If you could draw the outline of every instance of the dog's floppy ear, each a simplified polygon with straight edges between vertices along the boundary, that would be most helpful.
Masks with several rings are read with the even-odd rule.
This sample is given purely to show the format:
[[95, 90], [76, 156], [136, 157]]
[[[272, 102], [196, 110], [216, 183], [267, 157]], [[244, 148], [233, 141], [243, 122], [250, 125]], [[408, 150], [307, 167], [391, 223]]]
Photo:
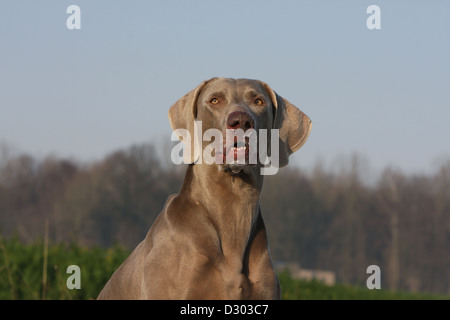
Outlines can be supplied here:
[[266, 84], [264, 84], [270, 95], [274, 108], [274, 120], [272, 129], [279, 129], [279, 168], [287, 165], [289, 161], [288, 157], [302, 146], [306, 142], [312, 127], [312, 122], [308, 116], [307, 116], [295, 106], [280, 96]]
[[[198, 142], [194, 140], [194, 124], [197, 114], [197, 101], [201, 91], [210, 80], [206, 80], [199, 84], [196, 88], [185, 95], [172, 105], [169, 111], [168, 115], [171, 127], [174, 132], [183, 132], [177, 129], [183, 129], [188, 131], [190, 135], [190, 140], [189, 142], [191, 150], [186, 152], [187, 145], [185, 146], [184, 157], [184, 163], [193, 163], [197, 160], [194, 151]], [[185, 137], [179, 133], [178, 137], [182, 142]]]

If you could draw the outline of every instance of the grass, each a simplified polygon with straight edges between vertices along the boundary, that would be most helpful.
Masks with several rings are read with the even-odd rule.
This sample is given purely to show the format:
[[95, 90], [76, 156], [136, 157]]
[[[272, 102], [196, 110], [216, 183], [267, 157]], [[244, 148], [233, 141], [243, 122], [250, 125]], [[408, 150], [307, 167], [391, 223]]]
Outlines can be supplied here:
[[[52, 300], [69, 299], [95, 299], [102, 288], [114, 271], [128, 255], [129, 251], [119, 246], [115, 246], [108, 249], [83, 247], [76, 244], [48, 244], [47, 255], [44, 255], [44, 241], [38, 241], [34, 243], [25, 245], [16, 239], [5, 241], [0, 238], [0, 299], [48, 299]], [[67, 278], [72, 275], [66, 272], [69, 265], [76, 265], [80, 267], [81, 273], [81, 289], [69, 290], [66, 285]]]
[[[107, 249], [82, 247], [75, 243], [69, 244], [54, 244], [43, 241], [37, 241], [31, 244], [23, 244], [16, 237], [6, 241], [0, 236], [0, 299], [34, 299], [66, 300], [75, 299], [95, 299], [102, 288], [114, 271], [131, 252], [118, 245]], [[446, 299], [450, 300], [449, 296], [395, 292], [383, 290], [370, 290], [366, 288], [341, 284], [329, 286], [317, 281], [308, 281], [294, 280], [285, 272], [281, 272], [279, 276], [282, 288], [282, 298], [288, 300], [322, 300], [329, 299], [368, 300], [376, 299], [391, 300], [406, 299], [410, 300], [425, 299]], [[66, 272], [69, 265], [76, 265], [80, 267], [81, 273], [81, 289], [69, 290], [66, 285], [67, 279], [72, 275]]]
[[292, 279], [286, 271], [278, 274], [282, 289], [282, 299], [287, 300], [450, 300], [450, 296], [421, 293], [395, 292], [383, 289], [378, 290], [376, 289], [371, 290], [365, 287], [343, 284], [336, 284], [332, 286], [325, 285], [321, 282], [315, 280], [307, 281]]

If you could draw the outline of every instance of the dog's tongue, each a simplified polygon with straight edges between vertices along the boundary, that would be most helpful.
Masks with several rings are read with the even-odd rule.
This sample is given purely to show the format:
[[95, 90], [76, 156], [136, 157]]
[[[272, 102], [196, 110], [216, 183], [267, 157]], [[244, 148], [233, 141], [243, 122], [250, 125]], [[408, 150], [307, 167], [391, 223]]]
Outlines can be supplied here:
[[[246, 145], [238, 148], [237, 146], [225, 147], [223, 148], [223, 152], [217, 151], [215, 151], [215, 162], [225, 164], [235, 162], [237, 161], [237, 164], [244, 164], [248, 162], [249, 154], [249, 147], [246, 143]], [[231, 155], [228, 155], [232, 152], [233, 156], [230, 160]], [[228, 162], [227, 160], [228, 157]]]
[[[238, 164], [245, 164], [247, 159], [247, 154], [248, 146], [244, 146], [246, 147], [239, 147], [241, 148], [234, 147], [224, 148], [223, 153], [216, 154], [216, 158], [218, 156], [222, 158], [224, 164], [229, 163], [231, 162], [229, 161], [238, 161]], [[231, 153], [232, 151], [233, 157], [231, 160], [229, 154], [230, 153]], [[227, 160], [228, 157], [228, 162]]]

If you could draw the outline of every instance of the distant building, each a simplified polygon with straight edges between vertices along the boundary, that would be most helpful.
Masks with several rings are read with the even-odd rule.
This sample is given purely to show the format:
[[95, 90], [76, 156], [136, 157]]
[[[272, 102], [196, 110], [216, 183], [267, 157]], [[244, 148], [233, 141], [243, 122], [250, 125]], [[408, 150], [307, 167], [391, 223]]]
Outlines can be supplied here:
[[277, 263], [275, 267], [277, 271], [282, 271], [287, 270], [293, 279], [305, 280], [309, 281], [312, 280], [316, 280], [330, 286], [334, 285], [336, 282], [336, 276], [335, 272], [326, 270], [319, 270], [305, 269], [301, 268], [298, 263], [288, 262]]

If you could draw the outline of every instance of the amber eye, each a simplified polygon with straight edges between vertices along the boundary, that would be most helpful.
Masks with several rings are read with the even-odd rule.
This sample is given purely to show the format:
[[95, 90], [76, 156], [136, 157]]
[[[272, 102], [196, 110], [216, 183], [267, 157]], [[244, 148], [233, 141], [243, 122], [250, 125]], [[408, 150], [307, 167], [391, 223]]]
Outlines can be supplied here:
[[212, 98], [210, 101], [211, 104], [218, 104], [219, 102], [220, 101], [216, 98]]
[[258, 106], [260, 106], [264, 104], [263, 100], [262, 100], [258, 98], [254, 100], [254, 103]]

